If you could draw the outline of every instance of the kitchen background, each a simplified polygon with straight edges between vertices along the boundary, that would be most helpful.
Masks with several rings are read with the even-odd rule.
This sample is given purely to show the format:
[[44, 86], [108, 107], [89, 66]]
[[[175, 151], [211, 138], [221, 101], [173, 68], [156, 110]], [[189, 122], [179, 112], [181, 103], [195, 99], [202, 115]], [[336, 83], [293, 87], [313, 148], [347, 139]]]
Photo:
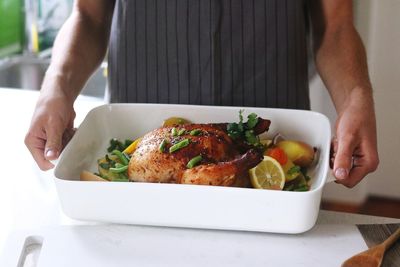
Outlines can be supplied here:
[[[369, 176], [353, 189], [348, 189], [334, 183], [328, 184], [324, 190], [322, 207], [326, 209], [340, 210], [358, 213], [387, 216], [400, 218], [400, 178], [399, 174], [400, 158], [400, 121], [397, 116], [400, 112], [400, 93], [398, 89], [400, 82], [399, 68], [400, 64], [400, 33], [398, 29], [400, 25], [400, 0], [385, 0], [381, 1], [367, 0], [354, 0], [355, 23], [367, 49], [369, 69], [374, 90], [378, 128], [378, 139], [380, 158], [380, 165], [377, 171]], [[0, 87], [6, 87], [38, 90], [45, 72], [50, 60], [52, 43], [58, 30], [70, 13], [73, 0], [0, 0]], [[335, 111], [324, 85], [318, 75], [313, 75], [310, 79], [310, 95], [313, 110], [326, 114], [334, 126], [335, 116]], [[82, 94], [103, 98], [106, 85], [105, 69], [107, 65], [104, 63], [93, 75], [84, 88]]]

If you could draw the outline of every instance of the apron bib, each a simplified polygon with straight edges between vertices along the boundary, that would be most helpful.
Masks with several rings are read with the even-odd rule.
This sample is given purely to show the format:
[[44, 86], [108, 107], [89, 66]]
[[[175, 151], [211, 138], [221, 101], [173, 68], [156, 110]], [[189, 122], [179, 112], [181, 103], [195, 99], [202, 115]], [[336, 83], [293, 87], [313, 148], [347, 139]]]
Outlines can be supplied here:
[[306, 3], [301, 0], [116, 0], [109, 49], [109, 90], [110, 102], [131, 103], [170, 103], [212, 105], [264, 107], [309, 109], [306, 21]]

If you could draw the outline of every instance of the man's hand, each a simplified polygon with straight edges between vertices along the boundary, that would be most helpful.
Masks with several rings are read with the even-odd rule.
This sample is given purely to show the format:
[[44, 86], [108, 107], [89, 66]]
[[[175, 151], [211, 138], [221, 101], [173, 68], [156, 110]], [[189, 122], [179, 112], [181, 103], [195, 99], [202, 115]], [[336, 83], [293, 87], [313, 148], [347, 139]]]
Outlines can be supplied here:
[[348, 187], [352, 187], [362, 180], [367, 174], [376, 170], [379, 162], [377, 150], [377, 141], [375, 116], [372, 97], [365, 94], [365, 90], [356, 88], [352, 92], [347, 102], [343, 106], [342, 112], [339, 115], [336, 124], [336, 137], [333, 143], [333, 150], [334, 160], [333, 168], [334, 174], [337, 179], [336, 182], [344, 185]]
[[333, 169], [337, 182], [349, 187], [353, 187], [369, 173], [376, 169], [379, 161], [377, 150], [376, 126], [371, 84], [369, 79], [365, 48], [360, 37], [353, 24], [353, 18], [352, 1], [344, 0], [311, 0], [310, 5], [310, 10], [314, 41], [314, 50], [317, 69], [329, 92], [335, 106], [338, 116], [336, 124], [336, 139], [333, 146], [335, 156]]
[[96, 0], [76, 0], [71, 14], [58, 33], [52, 51], [52, 58], [50, 66], [46, 73], [29, 131], [26, 136], [25, 143], [41, 170], [47, 170], [55, 166], [49, 161], [57, 159], [63, 148], [74, 133], [73, 122], [75, 115], [73, 104], [87, 80], [93, 72], [101, 63], [106, 53], [115, 1], [111, 0], [100, 1]]
[[55, 95], [50, 97], [46, 96], [40, 98], [38, 102], [34, 113], [32, 119], [30, 128], [25, 138], [25, 143], [41, 170], [47, 170], [52, 168], [55, 166], [49, 161], [57, 159], [62, 150], [72, 137], [75, 131], [73, 127], [73, 123], [75, 116], [74, 110], [71, 104], [61, 95]]

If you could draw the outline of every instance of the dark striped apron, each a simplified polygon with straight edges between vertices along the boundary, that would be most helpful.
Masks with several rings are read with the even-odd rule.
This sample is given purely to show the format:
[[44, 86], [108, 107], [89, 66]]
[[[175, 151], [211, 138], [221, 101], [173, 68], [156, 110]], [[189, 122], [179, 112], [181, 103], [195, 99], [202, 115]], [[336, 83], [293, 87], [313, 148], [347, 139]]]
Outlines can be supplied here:
[[110, 102], [150, 103], [170, 103], [216, 105], [269, 107], [309, 109], [306, 32], [306, 14], [305, 1], [301, 0], [116, 0], [109, 51], [109, 90]]

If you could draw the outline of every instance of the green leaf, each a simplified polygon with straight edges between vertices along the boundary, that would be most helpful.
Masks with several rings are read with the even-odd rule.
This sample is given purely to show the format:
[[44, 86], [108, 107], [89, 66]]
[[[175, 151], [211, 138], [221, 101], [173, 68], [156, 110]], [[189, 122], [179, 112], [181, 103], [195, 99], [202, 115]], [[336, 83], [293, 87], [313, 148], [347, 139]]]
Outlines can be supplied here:
[[247, 127], [248, 129], [252, 129], [257, 125], [258, 121], [257, 114], [253, 113], [252, 113], [248, 115]]
[[246, 142], [253, 145], [257, 144], [258, 139], [257, 138], [254, 134], [254, 131], [252, 130], [248, 130], [246, 131], [245, 132], [245, 136]]
[[245, 110], [239, 110], [239, 123], [242, 123], [243, 121], [243, 115], [242, 115], [244, 111]]
[[238, 124], [236, 123], [229, 123], [227, 126], [227, 131], [229, 132], [233, 132], [238, 130]]
[[239, 122], [238, 127], [238, 131], [240, 132], [244, 132], [244, 126], [243, 122]]
[[287, 171], [287, 174], [291, 175], [297, 173], [301, 171], [299, 170], [301, 170], [299, 166], [296, 165], [292, 167]]

